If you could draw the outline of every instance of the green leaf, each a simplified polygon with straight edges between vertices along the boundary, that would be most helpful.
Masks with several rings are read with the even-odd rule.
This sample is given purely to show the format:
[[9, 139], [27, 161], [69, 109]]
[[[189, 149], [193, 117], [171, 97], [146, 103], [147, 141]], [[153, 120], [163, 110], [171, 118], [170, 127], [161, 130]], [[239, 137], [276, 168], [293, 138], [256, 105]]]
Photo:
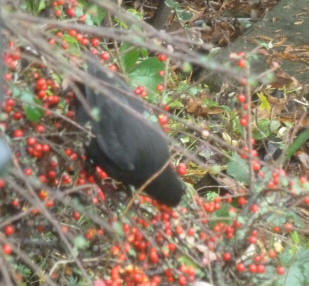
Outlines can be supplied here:
[[94, 120], [98, 122], [100, 119], [100, 109], [98, 107], [94, 107], [91, 111], [91, 116], [92, 116]]
[[40, 0], [38, 4], [37, 10], [37, 14], [38, 13], [45, 9], [46, 7], [46, 0]]
[[292, 253], [288, 248], [281, 256], [280, 254], [280, 259], [283, 264], [287, 267], [289, 267], [285, 278], [285, 283], [281, 285], [288, 286], [292, 285], [295, 286], [301, 286], [308, 285], [309, 281], [309, 251], [308, 249], [300, 248], [296, 253]]
[[256, 129], [253, 131], [253, 135], [254, 139], [255, 139], [259, 140], [264, 139], [271, 135], [270, 128], [270, 120], [268, 119], [261, 119], [263, 120], [258, 121]]
[[121, 28], [128, 29], [128, 25], [123, 21], [121, 21], [123, 20], [117, 17], [114, 18], [115, 23], [117, 23]]
[[265, 220], [270, 223], [274, 225], [278, 225], [279, 226], [283, 225], [286, 221], [287, 220], [285, 215], [281, 214], [283, 215], [274, 214], [270, 214]]
[[64, 34], [62, 37], [62, 39], [66, 41], [69, 45], [79, 45], [78, 40], [75, 38], [67, 34]]
[[21, 91], [17, 86], [13, 85], [11, 86], [10, 87], [10, 88], [12, 92], [12, 96], [15, 97], [19, 97], [21, 95]]
[[202, 274], [203, 274], [203, 273], [200, 267], [193, 261], [188, 257], [186, 256], [182, 256], [178, 258], [178, 262], [181, 264], [182, 264], [193, 267], [196, 271], [196, 275], [198, 276]]
[[26, 3], [26, 9], [36, 15], [40, 13], [40, 12], [46, 8], [46, 0], [28, 0]]
[[120, 52], [121, 52], [120, 58], [124, 71], [128, 73], [133, 68], [137, 61], [140, 55], [140, 53], [139, 49], [135, 48], [133, 48], [133, 46], [127, 43], [123, 43], [120, 48]]
[[165, 0], [165, 4], [172, 9], [176, 9], [181, 7], [180, 6], [178, 2], [171, 0]]
[[143, 15], [138, 11], [136, 9], [130, 8], [126, 10], [128, 11], [127, 12], [131, 14], [137, 18], [138, 20], [142, 20], [143, 19]]
[[56, 84], [57, 83], [59, 85], [61, 85], [62, 81], [62, 79], [60, 75], [56, 73], [54, 73], [53, 72], [52, 77]]
[[264, 94], [260, 92], [258, 93], [257, 94], [261, 103], [260, 106], [261, 110], [265, 110], [270, 111], [271, 107], [269, 101], [268, 103], [267, 97], [263, 95]]
[[177, 100], [175, 100], [167, 104], [172, 108], [175, 109], [180, 109], [184, 107], [184, 105], [181, 101]]
[[18, 97], [24, 102], [22, 103], [26, 103], [31, 104], [35, 102], [34, 99], [34, 95], [30, 90], [26, 89], [20, 93]]
[[88, 247], [89, 245], [89, 241], [86, 240], [83, 236], [79, 235], [80, 236], [75, 237], [73, 241], [74, 248], [77, 249], [84, 249]]
[[40, 108], [31, 106], [30, 105], [26, 105], [24, 106], [25, 114], [27, 119], [33, 122], [36, 122], [40, 120], [43, 115], [43, 111]]
[[288, 148], [285, 157], [285, 161], [289, 160], [294, 154], [296, 151], [300, 149], [302, 145], [304, 145], [309, 138], [309, 128], [307, 128], [307, 129], [300, 133], [290, 146]]
[[86, 22], [87, 20], [87, 16], [91, 17], [90, 18], [89, 21], [91, 20], [95, 25], [100, 26], [102, 22], [106, 16], [106, 11], [102, 8], [96, 5], [91, 5], [88, 9], [86, 13]]
[[281, 125], [280, 121], [276, 120], [271, 120], [270, 123], [269, 128], [271, 133], [275, 133], [280, 127]]
[[217, 164], [216, 164], [212, 166], [211, 165], [210, 171], [209, 169], [210, 174], [214, 175], [218, 175], [222, 170], [221, 171], [221, 166]]
[[124, 235], [123, 228], [123, 223], [122, 223], [118, 221], [117, 220], [114, 224], [113, 222], [113, 230], [115, 231], [118, 236], [122, 236]]
[[80, 52], [80, 46], [76, 38], [73, 37], [67, 34], [64, 34], [62, 37], [62, 39], [66, 41], [69, 46], [70, 53], [71, 52], [75, 54], [79, 54]]
[[190, 20], [192, 17], [193, 16], [192, 13], [189, 12], [184, 10], [180, 10], [182, 11], [177, 11], [177, 15], [179, 19], [185, 22]]
[[130, 79], [133, 86], [137, 86], [140, 85], [145, 87], [147, 91], [149, 99], [154, 102], [158, 101], [154, 95], [156, 92], [156, 86], [160, 83], [162, 82], [162, 78], [159, 76], [158, 72], [164, 68], [164, 64], [161, 62], [155, 57], [151, 57], [149, 58], [144, 60], [140, 63], [129, 73], [128, 74], [129, 79]]
[[293, 231], [291, 234], [291, 238], [293, 242], [297, 245], [299, 245], [301, 241], [299, 235], [297, 231]]
[[85, 21], [86, 25], [93, 26], [94, 24], [94, 23], [90, 15], [88, 14], [85, 15], [86, 17]]
[[238, 154], [233, 154], [233, 155], [230, 161], [227, 166], [227, 174], [229, 175], [238, 181], [242, 182], [247, 184], [249, 181], [249, 170], [247, 162], [241, 158]]
[[84, 13], [84, 12], [82, 7], [79, 6], [75, 8], [75, 15], [76, 17], [80, 17], [85, 14]]

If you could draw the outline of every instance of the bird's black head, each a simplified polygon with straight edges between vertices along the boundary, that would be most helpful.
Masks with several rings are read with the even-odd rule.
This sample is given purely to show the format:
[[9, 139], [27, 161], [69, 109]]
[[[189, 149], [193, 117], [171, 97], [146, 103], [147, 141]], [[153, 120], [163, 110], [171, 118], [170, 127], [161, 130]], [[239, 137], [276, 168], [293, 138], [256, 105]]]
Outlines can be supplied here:
[[169, 206], [176, 206], [178, 205], [185, 190], [185, 186], [176, 173], [171, 167], [167, 167], [159, 176], [159, 177], [154, 180], [146, 189], [146, 193], [148, 194], [159, 202], [165, 204]]

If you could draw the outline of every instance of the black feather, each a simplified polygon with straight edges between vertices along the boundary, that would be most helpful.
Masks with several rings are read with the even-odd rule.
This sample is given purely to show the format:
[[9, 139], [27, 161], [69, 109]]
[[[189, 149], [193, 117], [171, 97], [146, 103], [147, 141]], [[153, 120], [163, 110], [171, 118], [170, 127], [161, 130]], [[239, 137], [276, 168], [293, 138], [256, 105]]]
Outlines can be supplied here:
[[[95, 65], [89, 65], [88, 71], [92, 76], [101, 81], [108, 84], [104, 89], [104, 94], [97, 92], [83, 84], [80, 85], [81, 90], [85, 97], [87, 102], [91, 109], [95, 108], [99, 111], [98, 118], [91, 118], [82, 105], [80, 104], [77, 110], [77, 121], [81, 124], [91, 121], [92, 132], [97, 137], [91, 139], [90, 145], [86, 146], [87, 158], [92, 159], [96, 165], [101, 166], [111, 177], [123, 182], [123, 183], [133, 185], [138, 188], [163, 167], [170, 157], [167, 140], [157, 124], [151, 123], [147, 118], [147, 113], [150, 114], [148, 109], [138, 100], [132, 96], [126, 95], [130, 90], [126, 83], [118, 76], [108, 70], [101, 69], [96, 68]], [[184, 185], [172, 167], [168, 166], [145, 190], [148, 194], [160, 202], [170, 206], [174, 206], [178, 204], [184, 192]], [[121, 92], [122, 89], [125, 93]]]

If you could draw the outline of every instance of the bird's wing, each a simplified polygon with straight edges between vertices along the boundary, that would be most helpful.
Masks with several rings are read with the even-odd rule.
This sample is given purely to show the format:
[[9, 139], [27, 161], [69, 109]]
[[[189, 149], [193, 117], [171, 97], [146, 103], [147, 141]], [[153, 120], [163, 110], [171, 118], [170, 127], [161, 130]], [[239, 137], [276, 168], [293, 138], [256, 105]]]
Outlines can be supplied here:
[[161, 157], [168, 157], [168, 151], [167, 144], [161, 133], [157, 127], [150, 127], [147, 118], [143, 118], [144, 113], [148, 111], [141, 102], [132, 97], [125, 95], [131, 91], [127, 84], [119, 77], [108, 70], [100, 69], [95, 65], [88, 64], [88, 72], [103, 82], [109, 83], [99, 93], [87, 87], [85, 89], [86, 100], [92, 109], [96, 108], [99, 113], [97, 120], [93, 120], [92, 124], [98, 145], [106, 157], [122, 171], [127, 172], [139, 170], [145, 165], [149, 164], [148, 160], [150, 151], [156, 155], [153, 164], [157, 165], [161, 165]]

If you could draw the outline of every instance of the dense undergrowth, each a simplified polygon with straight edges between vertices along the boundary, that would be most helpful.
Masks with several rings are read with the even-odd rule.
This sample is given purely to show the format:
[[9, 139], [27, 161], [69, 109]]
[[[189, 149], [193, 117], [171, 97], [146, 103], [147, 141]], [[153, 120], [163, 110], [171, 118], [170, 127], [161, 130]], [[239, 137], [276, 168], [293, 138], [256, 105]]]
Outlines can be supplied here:
[[[0, 268], [5, 285], [188, 285], [197, 281], [206, 281], [211, 285], [307, 285], [309, 281], [308, 219], [309, 189], [305, 168], [295, 153], [307, 151], [308, 130], [301, 123], [306, 117], [306, 107], [294, 101], [294, 113], [299, 123], [283, 121], [280, 116], [288, 103], [303, 96], [300, 86], [287, 86], [277, 89], [269, 85], [279, 65], [274, 62], [270, 70], [261, 77], [250, 74], [250, 65], [257, 55], [240, 51], [230, 56], [227, 66], [216, 65], [212, 60], [195, 52], [193, 40], [189, 44], [183, 38], [156, 31], [142, 21], [142, 11], [128, 6], [119, 11], [115, 3], [79, 1], [41, 1], [22, 1], [15, 6], [8, 4], [2, 8], [7, 30], [5, 34], [8, 42], [3, 61], [7, 67], [5, 93], [0, 119], [2, 132], [12, 151], [12, 161], [0, 180], [1, 242]], [[187, 190], [179, 207], [171, 209], [143, 195], [131, 196], [124, 186], [114, 181], [98, 166], [90, 166], [86, 161], [83, 145], [91, 131], [75, 122], [75, 110], [79, 95], [74, 82], [86, 78], [83, 67], [86, 56], [123, 76], [131, 86], [133, 93], [154, 108], [153, 118], [170, 137], [173, 164], [186, 183]], [[194, 82], [191, 78], [193, 72], [191, 63], [212, 69], [234, 79], [238, 83], [215, 94], [205, 84]], [[184, 13], [185, 7], [177, 6], [178, 20], [185, 22], [190, 13]], [[89, 85], [97, 84], [93, 78]]]

